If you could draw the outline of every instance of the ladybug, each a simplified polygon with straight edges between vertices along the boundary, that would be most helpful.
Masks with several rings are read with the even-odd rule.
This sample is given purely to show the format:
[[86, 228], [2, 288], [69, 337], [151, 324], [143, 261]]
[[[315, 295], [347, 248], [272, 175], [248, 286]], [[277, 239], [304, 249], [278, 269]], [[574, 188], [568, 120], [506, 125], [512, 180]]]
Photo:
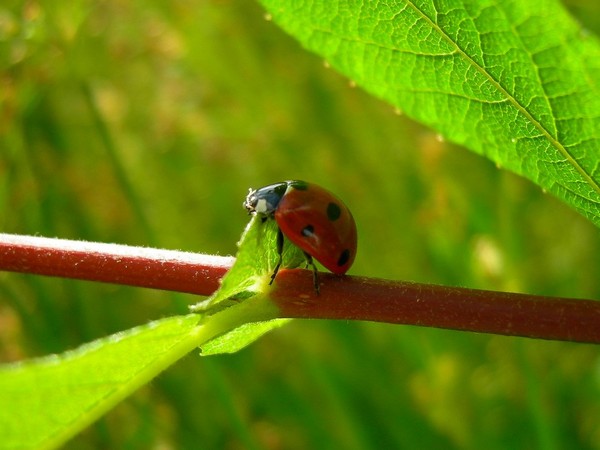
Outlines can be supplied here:
[[317, 185], [297, 180], [278, 182], [255, 190], [250, 189], [243, 206], [252, 214], [261, 216], [263, 220], [274, 219], [278, 225], [277, 242], [277, 250], [279, 258], [269, 284], [273, 283], [282, 262], [284, 236], [303, 251], [308, 265], [312, 266], [315, 290], [319, 293], [318, 273], [313, 258], [335, 274], [344, 274], [349, 270], [355, 258], [357, 247], [357, 237], [356, 224], [350, 211], [344, 203], [332, 193]]

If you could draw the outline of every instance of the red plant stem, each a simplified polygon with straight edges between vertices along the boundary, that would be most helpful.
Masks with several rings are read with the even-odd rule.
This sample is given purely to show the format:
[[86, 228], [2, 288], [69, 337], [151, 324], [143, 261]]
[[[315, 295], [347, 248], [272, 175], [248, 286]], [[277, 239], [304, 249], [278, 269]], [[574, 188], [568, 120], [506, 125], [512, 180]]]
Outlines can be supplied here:
[[[458, 330], [580, 342], [600, 343], [600, 301], [559, 298], [392, 281], [320, 273], [321, 293], [317, 297], [312, 287], [312, 272], [304, 270], [281, 270], [277, 278], [270, 296], [280, 308], [282, 317], [298, 318], [359, 320], [448, 328]], [[0, 234], [0, 270], [106, 282], [205, 295], [210, 295], [218, 288], [220, 279], [233, 264], [234, 258], [118, 245]]]
[[318, 297], [311, 289], [312, 276], [304, 271], [288, 270], [278, 274], [276, 286], [271, 296], [279, 307], [283, 317], [298, 318], [360, 320], [434, 327], [535, 338], [594, 343], [600, 343], [600, 301], [537, 296], [533, 295], [450, 287], [358, 277], [342, 277], [329, 274], [320, 274], [321, 293]]
[[204, 295], [210, 295], [219, 288], [219, 281], [232, 266], [234, 258], [113, 244], [95, 243], [38, 237], [0, 234], [0, 270], [112, 283]]

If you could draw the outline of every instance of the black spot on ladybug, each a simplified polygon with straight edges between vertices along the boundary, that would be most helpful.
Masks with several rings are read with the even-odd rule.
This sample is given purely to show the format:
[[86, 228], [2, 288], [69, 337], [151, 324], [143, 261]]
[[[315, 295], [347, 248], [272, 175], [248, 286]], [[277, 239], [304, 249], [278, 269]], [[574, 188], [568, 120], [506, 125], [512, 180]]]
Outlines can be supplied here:
[[308, 183], [303, 181], [297, 180], [293, 181], [290, 181], [289, 184], [292, 188], [299, 190], [307, 190], [308, 188]]
[[344, 266], [348, 261], [350, 257], [350, 251], [349, 249], [345, 249], [340, 255], [339, 260], [338, 258], [337, 264], [339, 267]]
[[307, 225], [307, 226], [303, 228], [301, 232], [302, 236], [306, 237], [310, 237], [314, 235], [314, 227], [311, 225]]
[[334, 221], [335, 221], [339, 218], [341, 214], [341, 210], [339, 206], [335, 203], [332, 202], [328, 204], [326, 213], [329, 220], [333, 222]]

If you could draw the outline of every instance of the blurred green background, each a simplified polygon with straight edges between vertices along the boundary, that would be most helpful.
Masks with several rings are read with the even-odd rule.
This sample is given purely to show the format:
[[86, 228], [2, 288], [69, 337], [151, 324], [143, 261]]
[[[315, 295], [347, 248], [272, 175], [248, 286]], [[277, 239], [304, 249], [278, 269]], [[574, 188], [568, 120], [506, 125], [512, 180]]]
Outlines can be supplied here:
[[[0, 231], [232, 255], [247, 218], [241, 204], [248, 188], [294, 178], [317, 182], [338, 194], [351, 207], [359, 227], [359, 255], [350, 273], [394, 279], [551, 295], [600, 299], [599, 230], [567, 207], [528, 182], [496, 168], [487, 160], [454, 146], [351, 85], [267, 21], [258, 3], [226, 0], [154, 2], [119, 1], [19, 2], [5, 0], [0, 7]], [[67, 448], [117, 448], [298, 449], [313, 448], [600, 449], [600, 352], [597, 346], [541, 341], [380, 324], [318, 321], [297, 321], [270, 334], [238, 354], [205, 358], [189, 355], [72, 441]], [[0, 273], [0, 361], [7, 362], [72, 349], [82, 343], [159, 318], [187, 312], [192, 296], [118, 286]], [[584, 0], [567, 5], [591, 33], [600, 31], [600, 3]]]

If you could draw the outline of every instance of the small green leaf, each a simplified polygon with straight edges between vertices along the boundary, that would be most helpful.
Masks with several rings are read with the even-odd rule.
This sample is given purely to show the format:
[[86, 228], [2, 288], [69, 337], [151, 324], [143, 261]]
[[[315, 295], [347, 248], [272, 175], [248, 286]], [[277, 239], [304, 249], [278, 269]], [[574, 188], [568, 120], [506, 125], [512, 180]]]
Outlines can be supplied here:
[[6, 366], [0, 367], [0, 448], [25, 449], [56, 448], [137, 389], [198, 345], [200, 315], [192, 314], [187, 316], [173, 317], [154, 322], [96, 341], [69, 352]]
[[[190, 310], [195, 311], [208, 310], [224, 300], [239, 299], [266, 292], [274, 269], [278, 259], [276, 240], [278, 228], [274, 220], [263, 221], [259, 216], [253, 216], [243, 233], [238, 244], [238, 250], [235, 263], [221, 281], [221, 288], [212, 296], [208, 299], [192, 306]], [[295, 268], [302, 264], [305, 259], [301, 250], [292, 244], [286, 239], [284, 243], [281, 268]]]
[[282, 326], [292, 319], [274, 319], [262, 322], [248, 323], [241, 326], [226, 334], [209, 341], [201, 346], [202, 354], [204, 356], [226, 353], [235, 353], [261, 337], [263, 335], [271, 330]]
[[370, 92], [394, 105], [401, 111], [438, 131], [445, 137], [491, 159], [499, 166], [522, 175], [561, 198], [600, 227], [600, 46], [596, 38], [583, 30], [556, 0], [466, 0], [460, 1], [408, 0], [369, 2], [350, 0], [261, 0], [273, 20], [309, 49], [319, 54], [333, 67]]
[[[233, 353], [248, 345], [270, 330], [281, 326], [289, 321], [289, 319], [276, 319], [277, 312], [272, 304], [268, 300], [268, 289], [272, 274], [279, 257], [277, 250], [276, 239], [278, 228], [274, 220], [263, 221], [259, 216], [253, 216], [246, 228], [238, 244], [239, 249], [233, 266], [222, 280], [221, 287], [212, 297], [191, 307], [193, 311], [207, 310], [208, 314], [214, 309], [218, 310], [224, 304], [227, 308], [233, 302], [251, 302], [253, 312], [267, 318], [271, 314], [271, 320], [253, 322], [249, 319], [244, 325], [201, 345], [202, 355], [210, 355], [221, 353]], [[298, 267], [305, 259], [301, 250], [285, 239], [284, 243], [281, 268], [291, 268]], [[217, 314], [211, 316], [212, 321]]]

